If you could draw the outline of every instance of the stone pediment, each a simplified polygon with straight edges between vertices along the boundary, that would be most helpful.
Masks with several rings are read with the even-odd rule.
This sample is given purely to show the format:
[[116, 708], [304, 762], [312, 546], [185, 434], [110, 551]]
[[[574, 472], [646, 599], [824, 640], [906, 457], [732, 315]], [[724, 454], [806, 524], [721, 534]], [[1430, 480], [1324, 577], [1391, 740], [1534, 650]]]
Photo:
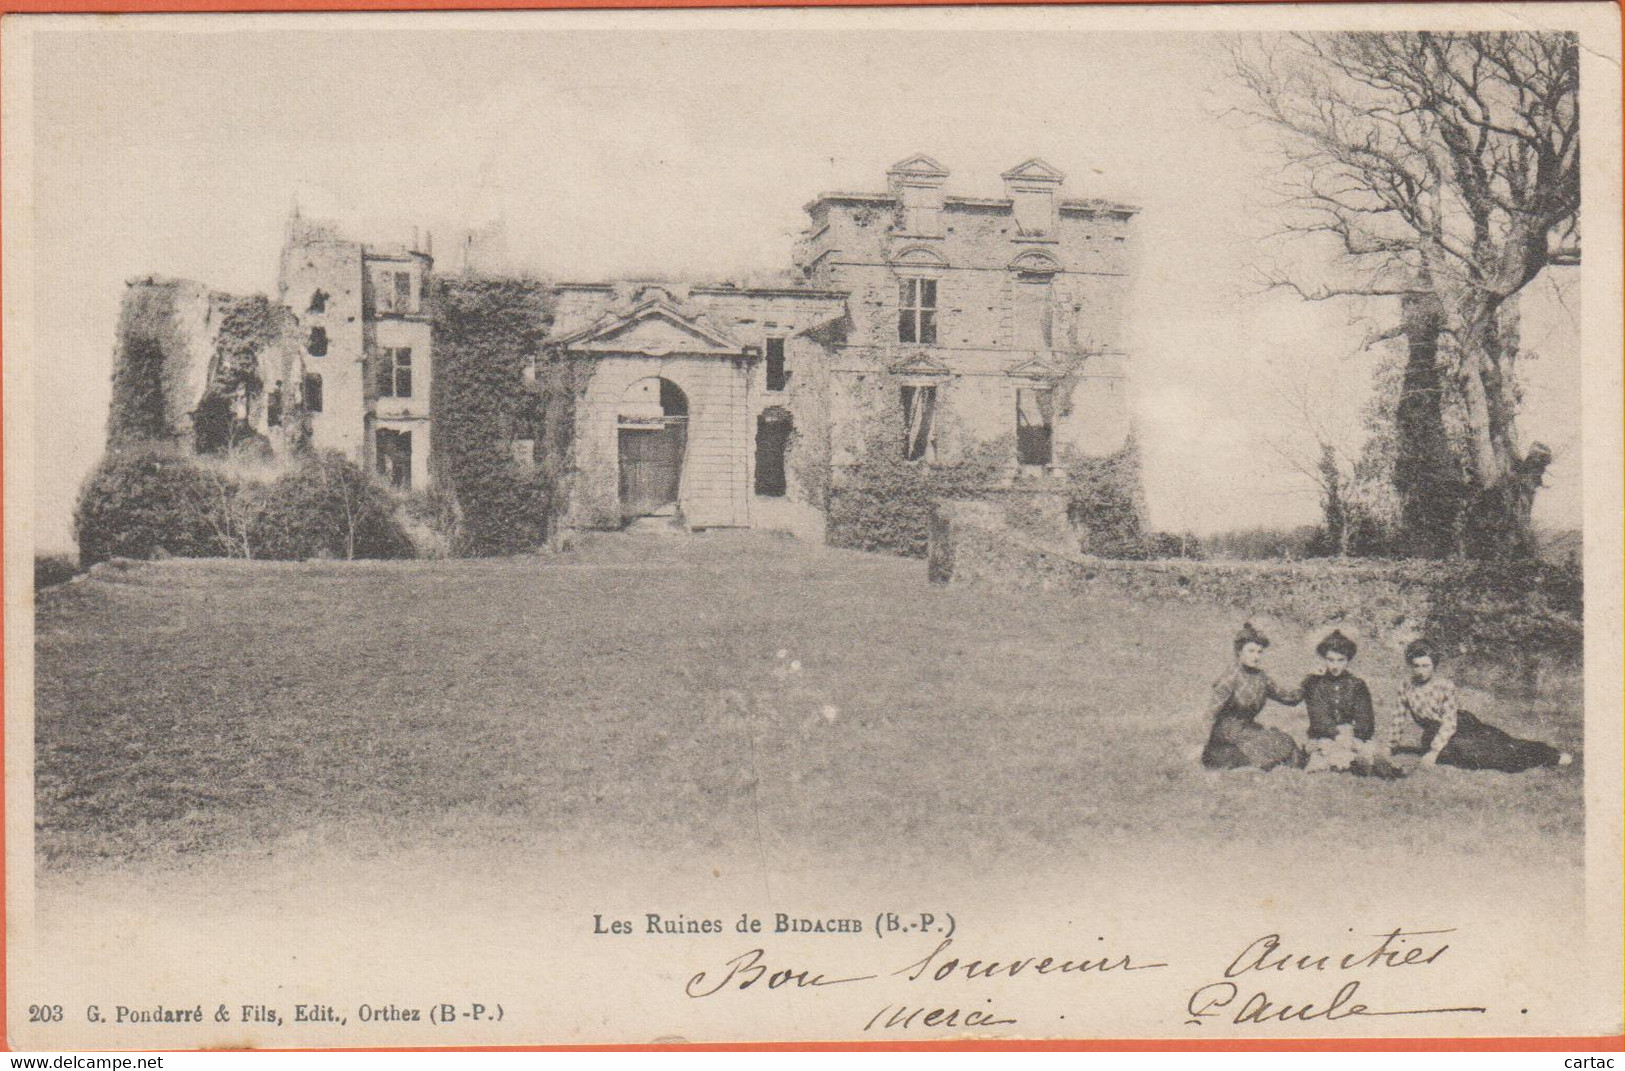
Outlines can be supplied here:
[[919, 376], [943, 376], [951, 374], [951, 369], [945, 364], [924, 352], [908, 356], [890, 366], [889, 371], [896, 375]]
[[1040, 358], [1036, 357], [1015, 365], [1007, 369], [1007, 374], [1011, 376], [1038, 379], [1052, 379], [1060, 377], [1063, 373], [1060, 369]]
[[938, 161], [924, 154], [918, 154], [898, 162], [888, 169], [888, 174], [895, 176], [905, 176], [913, 178], [947, 178], [948, 172]]
[[1003, 173], [1001, 177], [1007, 180], [1015, 180], [1025, 182], [1048, 183], [1058, 184], [1064, 181], [1065, 174], [1039, 158], [1034, 157]]
[[607, 353], [630, 353], [661, 357], [673, 354], [738, 357], [745, 353], [742, 344], [684, 315], [673, 306], [662, 300], [655, 300], [641, 305], [628, 314], [608, 318], [559, 342], [561, 346], [576, 351]]

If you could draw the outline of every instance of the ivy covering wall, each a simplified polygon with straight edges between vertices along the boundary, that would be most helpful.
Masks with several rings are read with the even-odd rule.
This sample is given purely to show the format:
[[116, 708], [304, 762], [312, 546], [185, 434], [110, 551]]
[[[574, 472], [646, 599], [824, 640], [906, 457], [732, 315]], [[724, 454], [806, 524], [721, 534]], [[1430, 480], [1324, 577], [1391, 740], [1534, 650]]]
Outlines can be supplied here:
[[[547, 539], [568, 444], [554, 441], [573, 421], [565, 420], [544, 376], [533, 386], [526, 383], [526, 368], [543, 366], [543, 343], [550, 320], [547, 286], [539, 281], [519, 278], [440, 277], [435, 280], [433, 307], [435, 372], [430, 404], [435, 426], [435, 478], [455, 502], [456, 529], [452, 542], [454, 553], [477, 556], [510, 553], [538, 547]], [[558, 448], [538, 448], [536, 465], [526, 465], [514, 457], [514, 440], [540, 438]]]
[[1059, 500], [1068, 534], [1079, 551], [1109, 557], [1145, 557], [1145, 510], [1139, 446], [1132, 432], [1120, 451], [1099, 458], [1062, 447], [1056, 451], [1055, 464], [1066, 476], [1017, 481], [1015, 433], [978, 442], [954, 418], [951, 401], [939, 405], [936, 418], [937, 461], [907, 461], [902, 454], [902, 405], [893, 381], [883, 378], [866, 390], [850, 417], [864, 423], [863, 446], [856, 463], [839, 468], [829, 495], [828, 540], [834, 546], [926, 557], [933, 510], [940, 500], [999, 499], [1012, 511], [1046, 515], [1036, 526], [1053, 528], [1055, 519], [1048, 517], [1048, 501]]
[[186, 340], [177, 317], [178, 292], [175, 285], [145, 283], [130, 287], [122, 301], [116, 337], [107, 436], [108, 448], [117, 449], [140, 442], [174, 442], [181, 430], [172, 426], [171, 382], [177, 373], [175, 367], [185, 353]]

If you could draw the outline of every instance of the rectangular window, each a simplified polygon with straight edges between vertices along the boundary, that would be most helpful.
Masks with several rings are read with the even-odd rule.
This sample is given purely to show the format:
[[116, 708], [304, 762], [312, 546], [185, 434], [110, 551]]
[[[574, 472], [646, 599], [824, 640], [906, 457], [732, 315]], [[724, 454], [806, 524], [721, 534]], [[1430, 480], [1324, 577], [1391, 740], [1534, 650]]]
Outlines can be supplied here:
[[936, 388], [932, 386], [906, 386], [901, 387], [901, 399], [904, 416], [904, 458], [909, 461], [932, 461], [935, 455], [934, 430], [934, 417]]
[[280, 380], [277, 385], [266, 397], [266, 421], [268, 427], [280, 427], [282, 417], [282, 390]]
[[303, 388], [303, 408], [310, 413], [321, 413], [323, 409], [323, 390], [322, 377], [318, 374], [308, 374], [304, 377]]
[[409, 489], [411, 485], [412, 453], [411, 432], [383, 428], [378, 428], [375, 437], [375, 459], [377, 472], [387, 485], [400, 489]]
[[766, 390], [770, 392], [783, 392], [786, 388], [789, 376], [785, 368], [785, 340], [781, 338], [768, 338], [766, 342]]
[[1052, 231], [1054, 223], [1054, 195], [1046, 190], [1017, 190], [1013, 196], [1013, 210], [1019, 233], [1024, 236], [1046, 236]]
[[1052, 293], [1051, 276], [1046, 273], [1024, 273], [1019, 275], [1014, 285], [1015, 321], [1015, 344], [1017, 348], [1033, 350], [1049, 349], [1052, 344]]
[[940, 235], [940, 211], [941, 197], [940, 190], [909, 186], [905, 186], [902, 191], [903, 220], [905, 233], [913, 235], [930, 236]]
[[380, 348], [378, 359], [376, 389], [379, 397], [412, 398], [412, 350], [406, 347], [394, 348]]
[[411, 273], [407, 271], [391, 271], [385, 270], [376, 275], [376, 304], [379, 312], [405, 313], [413, 311], [411, 297], [412, 292]]
[[908, 278], [900, 280], [899, 323], [899, 341], [907, 343], [935, 344], [937, 336], [936, 326], [937, 304], [937, 281], [933, 279]]
[[1049, 466], [1053, 459], [1053, 390], [1048, 388], [1019, 388], [1017, 392], [1016, 430], [1018, 463], [1025, 466]]

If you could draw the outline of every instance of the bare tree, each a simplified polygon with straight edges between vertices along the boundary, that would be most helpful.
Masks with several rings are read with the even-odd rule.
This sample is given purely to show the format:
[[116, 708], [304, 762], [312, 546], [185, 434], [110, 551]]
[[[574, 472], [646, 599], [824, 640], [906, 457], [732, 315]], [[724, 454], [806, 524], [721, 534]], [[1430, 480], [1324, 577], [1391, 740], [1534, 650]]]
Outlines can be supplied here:
[[[1525, 449], [1519, 438], [1517, 295], [1550, 265], [1578, 263], [1579, 209], [1578, 45], [1572, 33], [1315, 33], [1266, 38], [1232, 50], [1233, 67], [1253, 102], [1246, 110], [1281, 134], [1283, 235], [1324, 243], [1330, 265], [1325, 277], [1310, 280], [1302, 270], [1270, 273], [1269, 282], [1312, 300], [1351, 297], [1400, 298], [1396, 329], [1409, 345], [1404, 395], [1397, 412], [1400, 463], [1395, 467], [1404, 525], [1415, 534], [1414, 551], [1436, 555], [1450, 549], [1476, 556], [1528, 553], [1532, 504], [1552, 455], [1538, 442]], [[1465, 417], [1458, 450], [1446, 450], [1442, 393], [1452, 391]]]
[[[1368, 536], [1379, 524], [1380, 507], [1366, 472], [1370, 469], [1366, 459], [1376, 429], [1350, 427], [1347, 420], [1332, 419], [1346, 404], [1337, 376], [1315, 384], [1301, 377], [1285, 377], [1270, 390], [1270, 430], [1259, 429], [1262, 443], [1318, 493], [1322, 512], [1322, 550], [1343, 558], [1353, 553], [1371, 553], [1371, 547], [1355, 547], [1357, 536]], [[1360, 442], [1362, 434], [1368, 439], [1363, 448]]]

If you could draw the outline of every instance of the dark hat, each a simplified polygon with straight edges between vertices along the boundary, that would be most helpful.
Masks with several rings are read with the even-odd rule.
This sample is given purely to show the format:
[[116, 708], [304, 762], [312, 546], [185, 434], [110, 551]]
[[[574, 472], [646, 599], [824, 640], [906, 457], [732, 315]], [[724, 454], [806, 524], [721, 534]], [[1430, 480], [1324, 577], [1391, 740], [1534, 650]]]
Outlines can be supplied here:
[[1239, 654], [1242, 648], [1249, 643], [1256, 644], [1262, 648], [1267, 648], [1270, 644], [1269, 638], [1256, 629], [1250, 621], [1244, 623], [1240, 630], [1235, 637], [1233, 646], [1235, 652]]
[[1437, 665], [1441, 660], [1439, 652], [1435, 645], [1430, 641], [1424, 638], [1420, 638], [1413, 641], [1406, 646], [1404, 654], [1405, 662], [1408, 664], [1420, 657], [1428, 657]]
[[1315, 649], [1316, 654], [1323, 657], [1332, 652], [1338, 653], [1351, 660], [1355, 657], [1357, 650], [1357, 644], [1339, 630], [1333, 630], [1318, 643]]

